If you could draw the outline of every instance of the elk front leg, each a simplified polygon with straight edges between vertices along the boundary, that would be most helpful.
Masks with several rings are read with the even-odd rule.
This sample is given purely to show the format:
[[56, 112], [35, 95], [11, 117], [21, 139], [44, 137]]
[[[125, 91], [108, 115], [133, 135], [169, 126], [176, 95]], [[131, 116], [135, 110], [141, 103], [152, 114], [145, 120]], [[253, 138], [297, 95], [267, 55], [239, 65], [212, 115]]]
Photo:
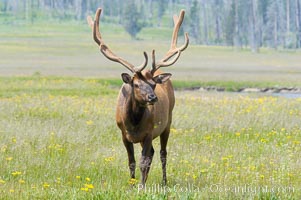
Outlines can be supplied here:
[[152, 144], [152, 139], [151, 135], [149, 136], [147, 136], [145, 140], [141, 144], [143, 149], [142, 150], [142, 156], [140, 162], [141, 180], [141, 184], [144, 186], [146, 182], [150, 168], [152, 161], [153, 156], [154, 154], [154, 150]]
[[160, 139], [161, 148], [160, 153], [160, 157], [162, 164], [163, 181], [163, 184], [166, 185], [167, 183], [166, 170], [167, 156], [167, 152], [166, 148], [169, 136], [170, 129], [168, 128], [161, 134]]
[[129, 163], [130, 174], [131, 178], [135, 178], [135, 173], [136, 163], [134, 155], [134, 150], [133, 143], [129, 142], [124, 136], [123, 138], [123, 142], [126, 148], [128, 156], [128, 165]]

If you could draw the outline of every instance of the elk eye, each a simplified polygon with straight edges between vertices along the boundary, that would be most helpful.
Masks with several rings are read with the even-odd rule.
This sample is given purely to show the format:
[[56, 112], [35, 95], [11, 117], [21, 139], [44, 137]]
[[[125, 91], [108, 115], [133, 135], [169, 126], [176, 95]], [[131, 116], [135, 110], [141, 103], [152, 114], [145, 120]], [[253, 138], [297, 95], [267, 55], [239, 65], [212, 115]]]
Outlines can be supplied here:
[[134, 85], [135, 88], [139, 88], [139, 86], [136, 82]]

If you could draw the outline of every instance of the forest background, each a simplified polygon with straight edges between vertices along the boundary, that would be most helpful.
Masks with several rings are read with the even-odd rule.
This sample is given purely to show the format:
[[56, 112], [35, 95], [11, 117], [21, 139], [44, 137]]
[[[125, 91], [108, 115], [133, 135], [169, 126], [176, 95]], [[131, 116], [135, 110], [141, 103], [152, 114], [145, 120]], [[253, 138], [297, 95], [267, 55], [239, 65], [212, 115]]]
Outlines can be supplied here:
[[116, 0], [11, 0], [0, 0], [0, 23], [10, 24], [21, 23], [36, 23], [39, 21], [51, 21], [55, 20], [62, 21], [81, 21], [85, 20], [86, 16], [93, 14], [98, 7], [103, 7], [104, 9], [102, 21], [109, 24], [114, 24], [123, 26], [133, 39], [137, 39], [137, 35], [144, 27], [161, 27], [166, 25], [172, 27], [171, 15], [178, 12], [179, 9], [184, 8], [187, 12], [184, 25], [184, 29], [189, 31], [193, 44], [227, 46], [233, 46], [237, 48], [249, 48], [254, 52], [258, 52], [261, 47], [266, 47], [278, 49], [301, 49], [301, 0], [132, 0], [128, 1]]

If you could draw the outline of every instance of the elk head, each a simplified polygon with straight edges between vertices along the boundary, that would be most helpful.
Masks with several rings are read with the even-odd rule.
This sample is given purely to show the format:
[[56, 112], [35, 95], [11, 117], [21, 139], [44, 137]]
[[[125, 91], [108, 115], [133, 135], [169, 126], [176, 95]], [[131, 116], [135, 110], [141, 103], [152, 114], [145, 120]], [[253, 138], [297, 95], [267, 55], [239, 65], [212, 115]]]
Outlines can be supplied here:
[[156, 63], [155, 56], [155, 50], [152, 51], [152, 70], [145, 70], [148, 62], [148, 57], [146, 52], [143, 53], [144, 57], [144, 61], [141, 65], [136, 67], [127, 61], [119, 57], [112, 52], [104, 42], [101, 35], [99, 31], [99, 20], [102, 9], [98, 8], [95, 15], [95, 21], [89, 15], [87, 18], [88, 23], [91, 27], [93, 31], [93, 37], [95, 41], [99, 46], [100, 50], [104, 56], [113, 61], [119, 63], [125, 67], [133, 73], [132, 76], [124, 72], [121, 76], [124, 83], [129, 85], [132, 89], [135, 100], [141, 105], [154, 104], [158, 100], [156, 95], [154, 91], [157, 84], [162, 84], [166, 82], [171, 77], [171, 73], [156, 73], [159, 68], [169, 66], [173, 64], [177, 61], [180, 56], [181, 52], [187, 48], [189, 41], [188, 35], [189, 34], [185, 33], [185, 43], [180, 47], [176, 47], [179, 29], [183, 21], [185, 12], [184, 10], [181, 10], [179, 17], [175, 15], [173, 19], [175, 24], [172, 36], [171, 46], [169, 50], [166, 54], [163, 59]]
[[170, 78], [171, 74], [167, 73], [162, 74], [155, 76], [154, 76], [148, 71], [145, 71], [141, 72], [136, 72], [132, 78], [129, 74], [125, 73], [121, 74], [123, 82], [130, 85], [132, 89], [135, 100], [139, 103], [140, 106], [149, 105], [151, 105], [155, 103], [158, 99], [154, 91], [156, 86], [156, 84], [161, 84], [165, 82]]

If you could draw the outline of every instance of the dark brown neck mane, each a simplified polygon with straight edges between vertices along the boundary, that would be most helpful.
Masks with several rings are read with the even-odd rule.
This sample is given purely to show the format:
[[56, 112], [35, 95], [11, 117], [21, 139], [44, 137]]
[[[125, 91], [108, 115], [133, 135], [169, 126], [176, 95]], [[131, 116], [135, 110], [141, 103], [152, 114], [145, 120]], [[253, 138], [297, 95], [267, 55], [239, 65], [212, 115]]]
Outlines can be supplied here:
[[139, 124], [142, 119], [145, 112], [147, 108], [145, 105], [143, 105], [139, 104], [139, 102], [135, 100], [135, 98], [133, 90], [131, 90], [131, 94], [128, 95], [128, 99], [126, 101], [126, 109], [127, 117], [126, 117], [128, 122], [127, 124], [131, 126], [135, 127]]

